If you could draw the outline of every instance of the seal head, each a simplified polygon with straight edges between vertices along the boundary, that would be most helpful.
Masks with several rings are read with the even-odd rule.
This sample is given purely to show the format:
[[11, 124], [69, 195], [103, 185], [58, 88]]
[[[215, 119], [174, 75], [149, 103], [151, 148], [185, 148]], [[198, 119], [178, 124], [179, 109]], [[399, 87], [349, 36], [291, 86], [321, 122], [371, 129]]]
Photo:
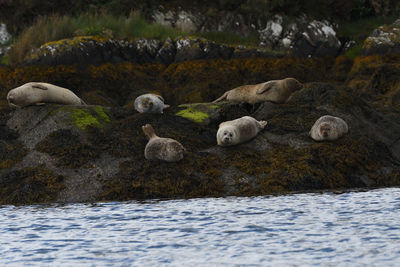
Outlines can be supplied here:
[[346, 122], [341, 118], [327, 115], [321, 117], [315, 122], [310, 131], [309, 134], [311, 138], [317, 141], [333, 141], [338, 139], [342, 136], [348, 132], [348, 126]]
[[236, 132], [234, 127], [230, 126], [225, 126], [222, 131], [218, 131], [217, 136], [217, 144], [221, 146], [227, 146], [234, 145], [238, 143], [237, 136], [238, 136]]
[[252, 117], [248, 116], [244, 116], [235, 120], [229, 121], [224, 122], [220, 124], [216, 135], [217, 141], [218, 146], [232, 146], [240, 144], [248, 141], [253, 138], [267, 125], [267, 121], [258, 121]]

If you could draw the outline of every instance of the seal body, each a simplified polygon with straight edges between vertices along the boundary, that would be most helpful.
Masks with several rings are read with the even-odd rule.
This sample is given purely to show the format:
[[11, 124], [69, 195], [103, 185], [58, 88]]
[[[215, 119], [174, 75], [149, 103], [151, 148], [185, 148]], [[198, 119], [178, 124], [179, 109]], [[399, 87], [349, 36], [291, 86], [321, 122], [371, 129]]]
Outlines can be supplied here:
[[217, 144], [221, 146], [231, 146], [239, 144], [247, 141], [253, 138], [267, 125], [267, 121], [258, 121], [252, 117], [248, 116], [246, 116], [230, 121], [222, 122], [219, 126], [216, 137], [217, 137]]
[[137, 97], [134, 102], [134, 106], [137, 111], [141, 113], [163, 113], [163, 110], [169, 107], [169, 105], [164, 104], [164, 100], [160, 95], [152, 94], [145, 94]]
[[311, 129], [309, 133], [310, 137], [316, 141], [324, 141], [326, 140], [331, 141], [336, 140], [348, 132], [348, 126], [346, 122], [341, 118], [328, 115], [326, 115], [319, 118], [314, 124]]
[[273, 80], [263, 83], [252, 85], [245, 85], [238, 87], [226, 92], [220, 97], [213, 102], [217, 102], [225, 100], [230, 101], [245, 102], [251, 104], [268, 101], [276, 103], [282, 103], [286, 102], [293, 92], [302, 88], [302, 84], [294, 78], [288, 78], [280, 80]]
[[164, 138], [158, 137], [155, 133], [153, 127], [149, 124], [144, 125], [146, 126], [142, 126], [142, 129], [148, 140], [149, 140], [145, 148], [144, 155], [147, 160], [157, 160], [169, 162], [176, 162], [183, 159], [185, 149], [179, 142], [173, 139], [169, 138]]
[[86, 105], [84, 101], [74, 94], [71, 90], [51, 84], [47, 83], [37, 82], [30, 82], [18, 87], [13, 89], [8, 92], [7, 96], [7, 100], [10, 106], [15, 107], [23, 107], [31, 105], [39, 105], [47, 103], [55, 103], [67, 105]]

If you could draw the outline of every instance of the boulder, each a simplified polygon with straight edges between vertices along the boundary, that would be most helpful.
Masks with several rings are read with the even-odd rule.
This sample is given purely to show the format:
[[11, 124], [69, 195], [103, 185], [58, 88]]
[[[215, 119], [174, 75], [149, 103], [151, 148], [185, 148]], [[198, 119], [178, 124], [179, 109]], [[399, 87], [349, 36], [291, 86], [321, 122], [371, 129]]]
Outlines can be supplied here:
[[139, 64], [150, 63], [160, 63], [168, 65], [174, 62], [178, 62], [203, 59], [212, 59], [221, 58], [225, 59], [241, 57], [265, 57], [276, 56], [276, 54], [256, 49], [250, 49], [244, 46], [235, 47], [216, 43], [203, 38], [191, 37], [179, 37], [174, 40], [168, 38], [164, 41], [153, 39], [119, 40], [95, 36], [81, 36], [47, 43], [27, 55], [23, 64], [26, 65], [66, 65], [77, 64], [83, 66], [92, 65], [99, 65], [107, 62], [111, 63], [130, 62]]
[[[363, 100], [352, 97], [344, 88], [325, 83], [309, 83], [301, 90], [295, 93], [288, 103], [279, 105], [267, 102], [253, 106], [230, 102], [189, 104], [168, 108], [164, 114], [142, 114], [121, 108], [106, 108], [99, 106], [72, 106], [50, 105], [38, 107], [28, 107], [12, 112], [2, 130], [9, 136], [1, 136], [0, 149], [7, 151], [12, 148], [14, 152], [2, 157], [0, 165], [5, 166], [0, 172], [0, 204], [22, 204], [42, 202], [67, 202], [186, 197], [223, 196], [231, 195], [244, 196], [295, 191], [400, 185], [400, 147], [396, 133], [400, 132], [400, 124], [397, 117], [379, 113]], [[225, 148], [216, 145], [216, 133], [220, 122], [248, 115], [260, 120], [268, 120], [268, 125], [256, 138], [242, 145]], [[186, 150], [184, 159], [175, 163], [146, 161], [143, 153], [147, 141], [140, 127], [147, 123], [152, 124], [159, 136], [172, 138], [182, 143]], [[349, 125], [351, 132], [335, 142], [315, 142], [307, 135], [316, 119], [327, 114], [342, 117]]]
[[330, 56], [336, 56], [339, 52], [341, 48], [341, 43], [337, 37], [333, 26], [327, 21], [320, 21], [314, 20], [310, 21], [307, 17], [303, 16], [290, 23], [285, 21], [289, 19], [276, 15], [268, 21], [265, 28], [259, 31], [260, 46], [263, 46], [275, 50], [283, 50], [298, 56], [306, 57], [313, 56], [321, 57]]
[[8, 32], [5, 24], [4, 23], [0, 23], [0, 58], [5, 54], [11, 49], [11, 46], [8, 46], [6, 45], [9, 40], [11, 39], [11, 35]]
[[385, 25], [381, 26], [374, 30], [368, 38], [364, 42], [362, 49], [361, 54], [365, 55], [380, 54], [400, 54], [400, 18], [393, 23], [393, 24], [389, 25]]

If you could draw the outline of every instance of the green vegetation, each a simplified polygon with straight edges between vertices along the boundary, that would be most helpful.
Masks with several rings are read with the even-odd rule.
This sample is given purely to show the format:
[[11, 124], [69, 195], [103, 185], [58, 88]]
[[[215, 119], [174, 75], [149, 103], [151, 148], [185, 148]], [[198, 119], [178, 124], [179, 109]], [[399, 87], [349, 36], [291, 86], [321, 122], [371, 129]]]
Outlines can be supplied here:
[[73, 17], [65, 15], [61, 16], [56, 15], [40, 17], [36, 20], [34, 24], [23, 31], [16, 39], [13, 47], [10, 53], [10, 61], [15, 62], [21, 62], [29, 51], [46, 43], [66, 38], [71, 38], [75, 36], [80, 36], [95, 35], [110, 38], [124, 39], [125, 38], [154, 38], [163, 40], [169, 37], [174, 38], [184, 34], [178, 30], [160, 25], [147, 23], [138, 13], [131, 13], [128, 17], [114, 16], [106, 13], [96, 14], [90, 14], [88, 13]]
[[180, 111], [179, 112], [175, 114], [177, 115], [186, 118], [198, 123], [202, 123], [205, 119], [209, 118], [209, 116], [208, 114], [201, 111], [198, 111], [191, 107], [188, 108]]
[[72, 109], [71, 118], [74, 124], [78, 127], [83, 130], [87, 128], [89, 126], [93, 126], [97, 127], [101, 126], [104, 122], [110, 122], [110, 119], [101, 106], [99, 106], [94, 108], [94, 112], [95, 111], [97, 115], [92, 114], [91, 110], [87, 109], [81, 109], [75, 108], [73, 111]]
[[258, 33], [256, 31], [252, 32], [247, 36], [242, 36], [232, 32], [201, 32], [196, 34], [197, 36], [219, 43], [233, 45], [259, 46], [258, 45], [259, 41], [258, 37]]
[[[22, 62], [27, 54], [33, 49], [37, 48], [46, 43], [76, 36], [100, 36], [106, 38], [126, 39], [141, 38], [152, 38], [164, 40], [169, 37], [174, 39], [180, 36], [193, 36], [202, 37], [215, 42], [233, 45], [257, 46], [259, 42], [257, 31], [251, 32], [245, 36], [230, 32], [185, 32], [158, 24], [150, 23], [152, 13], [162, 5], [165, 11], [170, 9], [175, 10], [178, 5], [183, 9], [191, 11], [197, 5], [178, 0], [173, 1], [153, 0], [149, 1], [109, 0], [94, 0], [78, 1], [70, 0], [50, 1], [28, 0], [2, 0], [0, 4], [0, 16], [9, 27], [14, 36], [12, 49], [9, 53], [9, 57], [0, 59], [2, 64], [14, 64]], [[379, 25], [390, 23], [400, 15], [400, 4], [393, 0], [381, 4], [382, 9], [372, 6], [368, 0], [302, 0], [298, 1], [282, 0], [247, 0], [221, 1], [201, 1], [202, 8], [197, 8], [209, 17], [210, 21], [218, 19], [224, 15], [224, 11], [228, 11], [252, 23], [262, 25], [274, 14], [284, 14], [288, 16], [296, 17], [303, 13], [313, 18], [320, 19], [327, 19], [340, 25], [338, 36], [344, 40], [355, 40], [357, 45], [348, 51], [347, 56], [351, 58], [359, 54], [361, 43], [370, 32]]]
[[9, 64], [9, 55], [7, 54], [3, 56], [0, 58], [0, 64], [7, 65]]
[[82, 14], [78, 16], [63, 16], [55, 15], [39, 17], [32, 26], [27, 28], [15, 39], [13, 47], [9, 54], [10, 55], [9, 62], [16, 63], [22, 62], [28, 53], [33, 49], [37, 48], [46, 43], [72, 37], [81, 36], [98, 36], [106, 38], [126, 39], [143, 38], [153, 38], [163, 40], [170, 38], [174, 39], [180, 36], [195, 36], [202, 37], [215, 42], [237, 45], [242, 45], [257, 46], [258, 42], [257, 32], [250, 33], [247, 37], [230, 32], [207, 32], [199, 33], [183, 32], [173, 28], [154, 23], [148, 23], [138, 12], [132, 12], [127, 17], [123, 16], [115, 16], [108, 13], [91, 14], [91, 13]]

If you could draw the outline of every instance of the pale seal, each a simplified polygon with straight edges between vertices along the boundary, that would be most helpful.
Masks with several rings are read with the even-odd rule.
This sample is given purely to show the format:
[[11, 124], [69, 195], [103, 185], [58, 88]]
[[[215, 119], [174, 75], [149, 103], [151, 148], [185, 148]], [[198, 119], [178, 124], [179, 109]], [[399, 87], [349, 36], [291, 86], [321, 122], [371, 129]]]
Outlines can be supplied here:
[[258, 121], [252, 117], [248, 116], [246, 116], [230, 121], [222, 122], [219, 126], [216, 137], [217, 137], [217, 144], [221, 146], [231, 146], [239, 144], [247, 141], [253, 138], [267, 125], [267, 121]]
[[169, 138], [164, 138], [158, 137], [155, 133], [153, 127], [149, 124], [145, 124], [147, 125], [142, 126], [142, 130], [149, 141], [148, 142], [145, 148], [144, 155], [147, 160], [159, 160], [169, 162], [176, 162], [182, 159], [184, 155], [185, 148], [177, 141], [173, 139]]
[[164, 104], [164, 98], [159, 95], [148, 93], [150, 94], [144, 94], [137, 97], [134, 102], [134, 106], [137, 111], [141, 113], [163, 113], [163, 110], [169, 107], [169, 105]]
[[10, 90], [7, 95], [7, 101], [11, 107], [23, 107], [31, 105], [42, 105], [46, 103], [54, 103], [68, 105], [86, 105], [84, 101], [74, 94], [71, 90], [57, 86], [52, 84], [40, 82], [30, 82], [16, 88]]
[[225, 92], [222, 96], [212, 102], [217, 102], [225, 100], [229, 101], [244, 102], [251, 104], [268, 101], [276, 103], [282, 103], [286, 102], [293, 92], [302, 89], [302, 84], [294, 78], [286, 78], [281, 80], [273, 80], [263, 83], [252, 85], [244, 85]]
[[328, 115], [326, 115], [319, 118], [314, 124], [311, 129], [309, 133], [310, 137], [316, 141], [322, 141], [326, 140], [331, 141], [336, 140], [348, 132], [348, 126], [346, 122], [341, 118]]

